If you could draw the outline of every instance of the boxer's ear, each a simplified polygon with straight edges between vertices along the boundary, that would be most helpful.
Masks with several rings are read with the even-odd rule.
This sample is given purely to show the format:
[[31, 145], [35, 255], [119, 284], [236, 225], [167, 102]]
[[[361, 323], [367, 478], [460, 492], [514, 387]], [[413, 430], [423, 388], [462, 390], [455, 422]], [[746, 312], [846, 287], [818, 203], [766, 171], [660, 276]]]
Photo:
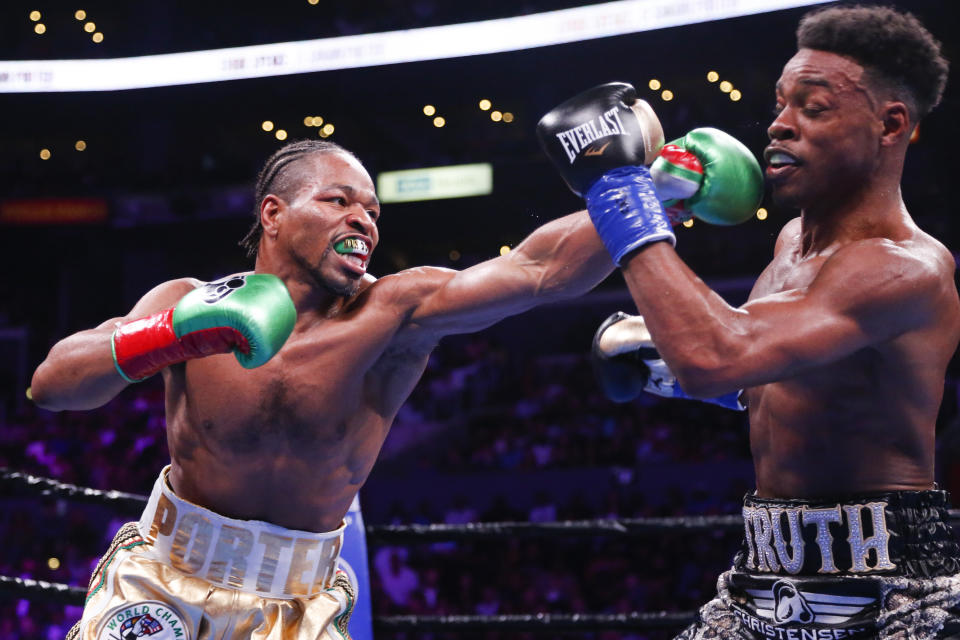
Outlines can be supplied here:
[[273, 194], [268, 194], [262, 199], [260, 207], [260, 219], [264, 234], [269, 237], [275, 238], [279, 231], [279, 227], [282, 222], [283, 213], [286, 209], [286, 204], [283, 199]]
[[907, 106], [902, 101], [889, 101], [882, 104], [880, 115], [883, 128], [880, 141], [882, 146], [891, 146], [897, 144], [904, 139], [909, 139], [914, 129]]

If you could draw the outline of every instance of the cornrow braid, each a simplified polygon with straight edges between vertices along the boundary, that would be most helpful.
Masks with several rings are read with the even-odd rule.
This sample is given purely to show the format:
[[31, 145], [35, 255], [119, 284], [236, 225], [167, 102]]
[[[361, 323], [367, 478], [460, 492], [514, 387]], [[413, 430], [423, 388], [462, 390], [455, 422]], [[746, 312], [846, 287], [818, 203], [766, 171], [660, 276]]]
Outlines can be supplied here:
[[247, 257], [253, 257], [257, 255], [263, 229], [260, 219], [260, 207], [264, 198], [268, 195], [273, 194], [286, 198], [290, 192], [292, 186], [290, 166], [306, 156], [316, 153], [346, 153], [352, 156], [355, 155], [337, 143], [324, 140], [299, 140], [281, 147], [268, 158], [258, 175], [254, 193], [254, 222], [244, 237], [238, 244], [245, 249]]

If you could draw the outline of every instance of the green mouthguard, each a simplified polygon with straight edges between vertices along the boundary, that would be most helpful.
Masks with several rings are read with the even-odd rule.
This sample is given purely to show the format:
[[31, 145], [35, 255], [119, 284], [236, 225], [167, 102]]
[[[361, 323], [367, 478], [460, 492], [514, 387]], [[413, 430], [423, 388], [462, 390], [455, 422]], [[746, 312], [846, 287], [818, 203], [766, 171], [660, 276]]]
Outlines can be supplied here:
[[363, 244], [360, 240], [353, 238], [347, 238], [336, 243], [334, 247], [335, 251], [341, 254], [352, 253], [354, 249], [362, 248]]

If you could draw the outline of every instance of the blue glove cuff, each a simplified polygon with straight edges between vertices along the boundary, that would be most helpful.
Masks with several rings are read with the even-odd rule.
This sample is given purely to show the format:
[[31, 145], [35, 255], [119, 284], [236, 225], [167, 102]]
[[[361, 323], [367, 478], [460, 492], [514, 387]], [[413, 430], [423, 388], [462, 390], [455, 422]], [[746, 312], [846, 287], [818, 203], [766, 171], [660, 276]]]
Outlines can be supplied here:
[[717, 405], [725, 408], [737, 411], [746, 411], [746, 407], [741, 401], [742, 390], [732, 392], [719, 396], [711, 398], [694, 398], [686, 394], [678, 384], [675, 384], [673, 389], [674, 397], [677, 398], [689, 399]]
[[586, 192], [585, 197], [589, 214], [597, 231], [617, 266], [624, 256], [632, 251], [652, 242], [666, 240], [675, 246], [676, 240], [671, 224], [658, 199], [648, 167], [643, 166], [625, 166], [610, 171], [601, 176]]

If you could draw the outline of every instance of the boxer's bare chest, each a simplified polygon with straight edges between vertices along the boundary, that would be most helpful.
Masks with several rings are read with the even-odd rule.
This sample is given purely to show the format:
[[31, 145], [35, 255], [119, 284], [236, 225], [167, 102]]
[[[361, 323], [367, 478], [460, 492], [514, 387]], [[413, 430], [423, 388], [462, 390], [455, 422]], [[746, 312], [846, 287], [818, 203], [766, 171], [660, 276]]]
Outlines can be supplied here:
[[[794, 396], [809, 395], [823, 402], [820, 406], [838, 406], [830, 397], [845, 398], [843, 404], [852, 399], [850, 395], [877, 384], [880, 359], [874, 349], [865, 349], [854, 353], [807, 373], [793, 376], [789, 380], [759, 388], [757, 395], [770, 391], [772, 395], [777, 395], [788, 386]], [[832, 252], [808, 257], [801, 257], [799, 248], [789, 248], [779, 253], [758, 279], [750, 295], [750, 300], [792, 291], [803, 291], [813, 283]], [[811, 405], [809, 415], [816, 415], [818, 407]]]
[[[870, 346], [787, 378], [748, 390], [747, 396], [750, 407], [751, 445], [757, 470], [758, 486], [767, 495], [820, 495], [840, 487], [850, 491], [884, 487], [894, 479], [906, 484], [921, 483], [915, 434], [907, 403], [903, 400], [902, 359], [896, 356], [905, 348], [894, 341]], [[779, 253], [758, 279], [750, 296], [751, 300], [793, 291], [803, 292], [812, 285], [831, 254], [802, 257], [798, 249], [788, 247]], [[837, 290], [830, 295], [843, 296], [845, 291]], [[811, 315], [808, 321], [818, 321]]]
[[231, 356], [217, 356], [188, 363], [182, 373], [182, 387], [171, 394], [174, 400], [179, 399], [172, 411], [186, 442], [227, 455], [242, 457], [286, 456], [310, 457], [318, 461], [338, 456], [372, 438], [381, 441], [390, 422], [419, 377], [426, 359], [398, 353], [392, 341], [395, 328], [362, 315], [357, 321], [332, 321], [294, 332], [279, 353], [264, 366], [250, 370], [242, 369]]
[[234, 518], [267, 520], [287, 527], [321, 531], [335, 527], [374, 465], [396, 413], [423, 372], [428, 354], [406, 352], [395, 343], [396, 324], [374, 315], [323, 323], [305, 329], [298, 327], [277, 355], [261, 367], [245, 371], [231, 355], [214, 356], [189, 362], [167, 376], [167, 422], [174, 488], [182, 497]]

